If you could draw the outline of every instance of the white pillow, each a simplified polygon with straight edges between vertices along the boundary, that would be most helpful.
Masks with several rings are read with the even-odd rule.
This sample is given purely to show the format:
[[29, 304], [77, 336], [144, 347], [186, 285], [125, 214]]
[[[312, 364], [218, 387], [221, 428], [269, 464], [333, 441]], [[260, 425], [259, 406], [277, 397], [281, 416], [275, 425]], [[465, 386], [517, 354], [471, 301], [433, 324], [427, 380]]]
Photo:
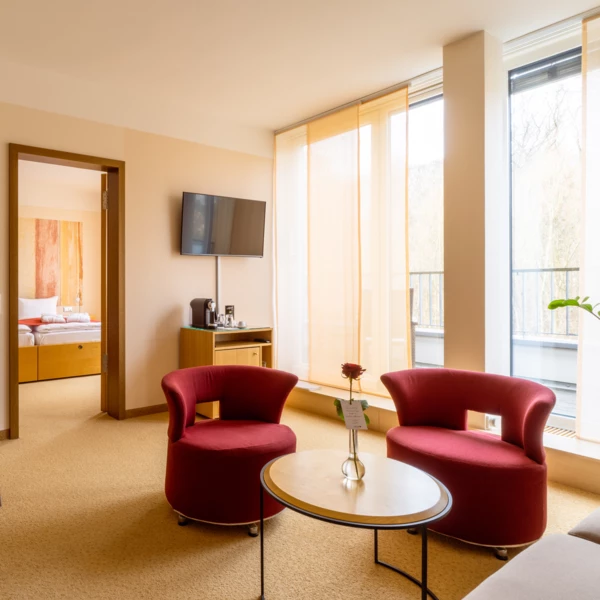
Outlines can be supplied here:
[[66, 322], [71, 323], [77, 322], [82, 323], [90, 323], [91, 319], [89, 313], [71, 313], [66, 315]]
[[57, 306], [58, 296], [54, 296], [49, 298], [32, 299], [22, 298], [18, 298], [18, 319], [40, 318], [42, 314], [57, 314]]
[[26, 325], [20, 324], [19, 323], [18, 328], [19, 333], [31, 332], [32, 331], [30, 327]]
[[66, 323], [66, 321], [64, 317], [60, 315], [56, 314], [48, 314], [42, 313], [41, 318], [42, 323], [52, 324], [61, 323]]

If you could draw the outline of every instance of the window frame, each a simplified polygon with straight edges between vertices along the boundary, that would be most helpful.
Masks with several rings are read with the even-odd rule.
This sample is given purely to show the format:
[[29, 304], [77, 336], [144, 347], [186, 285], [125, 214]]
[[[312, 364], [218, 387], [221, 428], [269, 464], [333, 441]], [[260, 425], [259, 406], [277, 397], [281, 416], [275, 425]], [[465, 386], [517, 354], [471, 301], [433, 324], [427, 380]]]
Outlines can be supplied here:
[[[513, 285], [513, 208], [514, 192], [513, 165], [513, 121], [512, 98], [513, 94], [537, 88], [551, 82], [573, 76], [572, 72], [563, 72], [557, 67], [561, 64], [565, 67], [579, 59], [579, 74], [582, 74], [582, 47], [580, 44], [575, 47], [552, 53], [544, 58], [526, 62], [507, 70], [508, 112], [508, 120], [509, 134], [508, 138], [509, 150], [509, 218], [510, 224], [509, 233], [510, 273], [509, 293], [510, 311], [510, 376], [514, 378], [514, 350]], [[513, 76], [541, 70], [546, 65], [548, 70], [552, 70], [548, 79], [521, 88], [517, 90], [513, 89]], [[552, 412], [547, 422], [547, 426], [558, 428], [575, 432], [577, 418]]]

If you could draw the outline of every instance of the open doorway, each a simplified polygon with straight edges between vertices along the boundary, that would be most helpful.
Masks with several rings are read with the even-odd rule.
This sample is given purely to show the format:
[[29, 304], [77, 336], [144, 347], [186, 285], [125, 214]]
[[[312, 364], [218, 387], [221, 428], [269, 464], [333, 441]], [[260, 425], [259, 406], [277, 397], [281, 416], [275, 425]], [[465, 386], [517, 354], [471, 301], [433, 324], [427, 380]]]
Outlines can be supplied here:
[[[97, 375], [99, 408], [118, 420], [125, 417], [124, 374], [124, 162], [16, 145], [10, 145], [9, 160], [9, 396], [10, 439], [19, 437], [19, 385], [34, 385], [38, 382], [93, 375]], [[69, 185], [77, 190], [76, 197], [69, 198]]]

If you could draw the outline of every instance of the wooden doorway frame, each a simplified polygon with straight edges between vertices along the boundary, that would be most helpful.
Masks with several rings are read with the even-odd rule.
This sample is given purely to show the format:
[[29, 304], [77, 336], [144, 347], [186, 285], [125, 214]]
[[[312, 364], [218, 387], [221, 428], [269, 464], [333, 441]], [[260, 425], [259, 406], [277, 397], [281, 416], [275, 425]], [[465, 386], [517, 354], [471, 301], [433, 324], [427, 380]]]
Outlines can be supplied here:
[[106, 267], [106, 303], [108, 360], [106, 382], [106, 412], [115, 419], [126, 418], [125, 401], [125, 199], [125, 165], [122, 161], [9, 143], [9, 304], [8, 319], [9, 341], [9, 375], [8, 379], [9, 409], [9, 439], [19, 438], [18, 330], [18, 263], [19, 161], [21, 160], [81, 168], [107, 173], [108, 189], [106, 218], [107, 240]]

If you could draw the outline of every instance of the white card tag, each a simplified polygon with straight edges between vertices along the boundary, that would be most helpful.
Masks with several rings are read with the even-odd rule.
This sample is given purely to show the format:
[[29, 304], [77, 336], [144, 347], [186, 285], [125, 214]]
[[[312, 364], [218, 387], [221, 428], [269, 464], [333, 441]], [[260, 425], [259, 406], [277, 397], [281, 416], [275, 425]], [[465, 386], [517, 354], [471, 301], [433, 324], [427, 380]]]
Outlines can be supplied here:
[[345, 400], [340, 400], [342, 411], [344, 416], [345, 424], [347, 429], [360, 429], [364, 430], [368, 429], [366, 424], [365, 417], [360, 401], [355, 400], [351, 403]]

